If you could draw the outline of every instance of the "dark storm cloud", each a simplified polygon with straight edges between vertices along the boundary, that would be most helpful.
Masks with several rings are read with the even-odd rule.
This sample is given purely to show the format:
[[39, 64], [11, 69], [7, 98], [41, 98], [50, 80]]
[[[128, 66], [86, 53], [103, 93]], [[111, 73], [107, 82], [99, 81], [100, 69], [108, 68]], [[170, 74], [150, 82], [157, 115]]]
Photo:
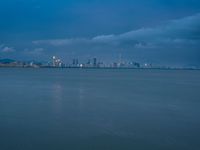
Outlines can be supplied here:
[[195, 45], [195, 43], [198, 49], [200, 37], [200, 13], [195, 15], [176, 20], [169, 21], [167, 24], [159, 26], [152, 28], [143, 28], [124, 33], [117, 35], [112, 34], [110, 35], [102, 35], [96, 36], [92, 38], [77, 38], [63, 39], [47, 40], [43, 40], [33, 41], [34, 44], [38, 45], [45, 44], [43, 45], [61, 46], [65, 46], [87, 44], [91, 44], [92, 47], [95, 44], [105, 44], [117, 46], [121, 46], [126, 45], [126, 44], [131, 45], [136, 48], [151, 48], [168, 45], [169, 46], [174, 46], [173, 44], [179, 45], [179, 46], [183, 45], [183, 46], [188, 44]]

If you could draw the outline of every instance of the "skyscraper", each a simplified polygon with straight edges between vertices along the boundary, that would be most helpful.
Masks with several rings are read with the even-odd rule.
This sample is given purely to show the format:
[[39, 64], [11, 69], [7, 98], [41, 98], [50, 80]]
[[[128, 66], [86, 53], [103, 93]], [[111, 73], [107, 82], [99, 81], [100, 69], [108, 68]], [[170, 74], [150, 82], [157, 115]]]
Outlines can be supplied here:
[[60, 59], [56, 58], [56, 56], [53, 56], [52, 59], [53, 59], [52, 62], [53, 67], [62, 67], [62, 63]]
[[53, 59], [52, 62], [54, 68], [56, 65], [56, 57], [54, 55], [52, 58]]
[[93, 67], [97, 67], [97, 58], [93, 58]]
[[78, 59], [73, 59], [72, 65], [75, 67], [78, 67], [79, 62]]

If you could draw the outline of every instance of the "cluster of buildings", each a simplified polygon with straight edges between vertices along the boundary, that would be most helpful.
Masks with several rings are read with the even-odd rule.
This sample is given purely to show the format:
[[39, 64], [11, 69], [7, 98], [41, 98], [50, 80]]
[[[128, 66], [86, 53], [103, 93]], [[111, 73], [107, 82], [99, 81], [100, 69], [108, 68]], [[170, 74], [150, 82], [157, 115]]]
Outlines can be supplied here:
[[55, 67], [63, 67], [63, 63], [62, 63], [61, 59], [60, 59], [55, 56], [53, 56], [52, 59], [52, 66]]
[[48, 63], [49, 64], [45, 67], [55, 67], [60, 68], [58, 67], [65, 68], [63, 67], [70, 68], [139, 68], [141, 67], [140, 63], [136, 62], [125, 62], [121, 61], [117, 62], [107, 63], [100, 61], [97, 60], [97, 58], [88, 59], [87, 61], [83, 63], [79, 61], [79, 59], [75, 58], [77, 59], [72, 59], [72, 62], [70, 63], [66, 63], [68, 64], [63, 63], [61, 59], [55, 56], [53, 56], [52, 59], [52, 61]]
[[96, 58], [88, 59], [88, 60], [84, 62], [80, 62], [79, 59], [71, 59], [73, 60], [69, 63], [65, 63], [59, 58], [55, 56], [53, 56], [50, 62], [45, 62], [27, 61], [18, 61], [10, 59], [0, 59], [0, 67], [14, 67], [33, 68], [139, 68], [141, 67], [140, 63], [134, 62], [122, 62], [122, 61], [110, 63], [106, 63], [102, 61], [98, 61], [98, 59]]
[[33, 61], [18, 61], [11, 59], [0, 59], [0, 67], [16, 67], [31, 68], [40, 68], [43, 64], [39, 62]]
[[50, 62], [46, 62], [28, 61], [18, 61], [11, 59], [0, 59], [0, 67], [12, 67], [31, 68], [120, 68], [139, 68], [143, 69], [147, 68], [151, 69], [200, 69], [196, 67], [173, 67], [159, 66], [155, 66], [151, 64], [146, 63], [142, 64], [134, 61], [122, 61], [122, 59], [120, 59], [116, 62], [112, 62], [108, 63], [101, 61], [100, 61], [96, 58], [91, 58], [84, 62], [76, 58], [74, 59], [72, 59], [72, 61], [68, 63], [64, 63], [61, 59], [55, 56], [53, 56]]

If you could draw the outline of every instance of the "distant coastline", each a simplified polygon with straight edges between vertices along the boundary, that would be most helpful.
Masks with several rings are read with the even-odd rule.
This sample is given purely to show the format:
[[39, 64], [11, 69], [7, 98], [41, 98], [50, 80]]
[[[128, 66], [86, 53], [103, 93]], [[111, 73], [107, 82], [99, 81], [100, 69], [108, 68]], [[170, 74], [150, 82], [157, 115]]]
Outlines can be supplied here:
[[80, 69], [91, 70], [95, 69], [104, 70], [200, 70], [200, 68], [166, 68], [162, 67], [164, 68], [161, 67], [155, 68], [151, 67], [153, 68], [132, 68], [128, 67], [130, 68], [126, 67], [120, 68], [115, 67], [117, 68], [113, 67], [58, 67], [42, 66], [38, 67], [22, 66], [1, 66], [0, 64], [0, 69], [3, 68], [11, 68], [9, 69], [15, 68], [30, 69]]
[[200, 70], [200, 68], [198, 67], [178, 67], [160, 66], [154, 66], [150, 64], [141, 65], [140, 63], [135, 62], [123, 63], [121, 62], [109, 64], [97, 63], [95, 57], [94, 60], [96, 62], [90, 63], [78, 63], [78, 60], [73, 60], [73, 63], [71, 64], [65, 64], [63, 63], [59, 60], [57, 64], [57, 60], [54, 58], [52, 63], [50, 62], [46, 62], [28, 61], [18, 61], [11, 59], [0, 59], [0, 68], [50, 68], [54, 69], [58, 68], [63, 69], [143, 69], [170, 70]]

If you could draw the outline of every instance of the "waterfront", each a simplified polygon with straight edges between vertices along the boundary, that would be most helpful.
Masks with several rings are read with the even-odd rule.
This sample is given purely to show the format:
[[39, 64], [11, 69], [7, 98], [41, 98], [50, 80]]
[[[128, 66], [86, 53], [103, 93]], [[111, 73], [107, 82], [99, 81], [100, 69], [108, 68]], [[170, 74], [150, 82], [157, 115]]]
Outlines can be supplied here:
[[159, 150], [178, 150], [176, 149], [186, 150], [190, 149], [197, 150], [200, 148], [199, 140], [200, 128], [200, 91], [200, 71], [196, 70], [163, 70], [115, 69], [47, 69], [0, 68], [0, 149], [3, 150], [45, 150], [61, 150], [65, 149], [76, 150], [89, 150], [114, 150], [131, 149], [144, 150], [148, 149]]

